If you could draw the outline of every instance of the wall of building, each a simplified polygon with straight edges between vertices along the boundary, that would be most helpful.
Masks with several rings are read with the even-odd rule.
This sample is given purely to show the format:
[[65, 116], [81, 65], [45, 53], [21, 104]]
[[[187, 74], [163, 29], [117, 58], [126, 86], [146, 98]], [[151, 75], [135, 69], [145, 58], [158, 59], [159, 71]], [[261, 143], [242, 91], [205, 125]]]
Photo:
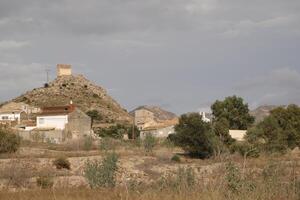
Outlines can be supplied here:
[[1, 113], [0, 116], [0, 120], [3, 121], [16, 121], [20, 122], [21, 116], [21, 114], [19, 113], [14, 113], [16, 114], [10, 113]]
[[68, 132], [68, 135], [72, 135], [72, 139], [74, 139], [89, 135], [91, 134], [91, 118], [79, 109], [75, 109], [75, 111], [69, 114], [68, 117], [68, 123], [66, 126], [66, 132]]
[[57, 67], [57, 76], [68, 76], [72, 75], [72, 72], [71, 65], [67, 64], [58, 64]]
[[238, 141], [244, 141], [245, 139], [245, 138], [247, 131], [245, 130], [229, 130], [229, 134], [232, 138], [237, 140]]
[[145, 128], [146, 124], [151, 124], [155, 123], [154, 117], [154, 113], [151, 112], [145, 109], [139, 109], [141, 110], [136, 110], [135, 113], [135, 125], [141, 130]]
[[161, 138], [167, 138], [170, 134], [174, 134], [175, 132], [174, 126], [169, 126], [169, 127], [154, 129], [156, 130], [147, 130], [141, 131], [140, 136], [142, 139], [145, 138], [146, 135], [149, 134], [153, 135], [154, 137]]
[[68, 115], [58, 115], [56, 116], [38, 116], [37, 119], [37, 128], [55, 128], [57, 130], [64, 130], [68, 121]]
[[27, 140], [37, 142], [46, 142], [59, 144], [65, 141], [66, 139], [65, 132], [62, 130], [56, 130], [44, 131], [38, 130], [40, 131], [34, 130], [30, 131], [18, 131], [18, 135], [24, 140]]

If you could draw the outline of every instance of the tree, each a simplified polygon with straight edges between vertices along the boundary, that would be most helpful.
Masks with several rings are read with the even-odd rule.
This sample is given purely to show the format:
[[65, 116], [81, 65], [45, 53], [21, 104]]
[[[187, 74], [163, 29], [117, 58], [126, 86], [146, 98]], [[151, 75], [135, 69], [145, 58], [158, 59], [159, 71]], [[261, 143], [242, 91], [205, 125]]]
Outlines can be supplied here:
[[254, 117], [252, 117], [249, 113], [249, 111], [248, 104], [245, 104], [242, 98], [235, 96], [230, 96], [232, 97], [228, 97], [223, 101], [221, 101], [217, 100], [211, 107], [212, 113], [214, 116], [214, 121], [218, 121], [222, 119], [222, 118], [226, 119], [229, 123], [229, 128], [232, 129], [237, 129], [244, 130], [251, 126], [252, 125], [254, 121]]
[[[140, 137], [140, 131], [137, 126], [133, 126], [129, 126], [127, 130], [128, 138], [131, 139], [135, 139]], [[134, 127], [134, 131], [133, 132], [133, 127]], [[133, 135], [134, 132], [134, 137]]]
[[102, 120], [102, 116], [100, 114], [97, 110], [91, 110], [86, 113], [90, 118], [91, 116], [91, 126], [92, 128], [95, 120], [100, 120], [98, 121]]
[[192, 113], [190, 114], [185, 114], [181, 116], [179, 120], [179, 124], [175, 126], [175, 133], [172, 137], [173, 142], [178, 146], [182, 147], [186, 151], [192, 155], [202, 158], [207, 158], [214, 154], [214, 145], [217, 139], [214, 134], [211, 127], [210, 123], [203, 122], [201, 115], [198, 113]]
[[228, 146], [232, 144], [235, 140], [230, 136], [229, 131], [229, 123], [227, 119], [223, 118], [221, 118], [213, 123], [213, 130], [216, 136], [218, 136], [221, 142]]
[[292, 149], [300, 146], [300, 107], [294, 105], [290, 105], [286, 108], [280, 107], [275, 109], [271, 111], [270, 115], [267, 117], [255, 127], [251, 129], [247, 133], [247, 140], [251, 143], [255, 144], [267, 151], [270, 152], [278, 151], [282, 152], [288, 149], [288, 148]]

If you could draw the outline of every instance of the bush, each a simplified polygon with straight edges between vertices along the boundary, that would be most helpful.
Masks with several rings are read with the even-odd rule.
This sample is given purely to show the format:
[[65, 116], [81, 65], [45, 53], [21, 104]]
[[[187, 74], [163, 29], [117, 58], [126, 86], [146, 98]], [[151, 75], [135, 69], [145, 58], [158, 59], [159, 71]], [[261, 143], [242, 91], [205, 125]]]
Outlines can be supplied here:
[[214, 154], [215, 148], [214, 144], [218, 143], [215, 141], [219, 139], [214, 135], [210, 123], [207, 123], [202, 120], [202, 116], [198, 113], [194, 113], [190, 114], [186, 114], [181, 116], [179, 120], [179, 124], [175, 126], [175, 134], [170, 137], [170, 138], [176, 145], [181, 147], [191, 155], [202, 158], [207, 158]]
[[179, 156], [178, 155], [174, 155], [171, 159], [172, 161], [177, 162], [181, 162], [181, 160]]
[[154, 148], [157, 143], [157, 141], [155, 137], [151, 134], [146, 134], [146, 136], [143, 142], [144, 148], [146, 153], [152, 153]]
[[43, 189], [52, 188], [54, 184], [53, 180], [51, 180], [53, 179], [47, 176], [41, 176], [43, 177], [38, 177], [37, 180], [37, 185]]
[[69, 161], [65, 158], [64, 157], [60, 157], [53, 161], [53, 163], [56, 167], [58, 169], [66, 169], [70, 170], [71, 169], [71, 165]]
[[106, 155], [102, 162], [98, 160], [92, 161], [87, 161], [84, 172], [85, 177], [87, 180], [91, 188], [108, 187], [114, 187], [116, 183], [116, 172], [118, 168], [117, 164], [118, 160], [118, 156], [114, 153], [112, 153]]
[[0, 153], [13, 153], [17, 151], [20, 146], [20, 140], [19, 136], [18, 136], [10, 131], [10, 130], [0, 128]]
[[105, 151], [114, 150], [115, 148], [114, 142], [112, 138], [106, 137], [102, 138], [100, 141], [99, 148], [101, 151]]
[[233, 153], [237, 152], [242, 156], [255, 158], [259, 157], [260, 153], [259, 149], [253, 145], [247, 142], [236, 142], [230, 146], [230, 152]]
[[174, 174], [169, 174], [166, 176], [160, 179], [157, 185], [159, 186], [161, 190], [170, 189], [172, 189], [176, 191], [185, 190], [189, 190], [193, 189], [196, 184], [196, 178], [195, 173], [193, 169], [189, 167], [190, 168], [181, 168], [180, 166]]

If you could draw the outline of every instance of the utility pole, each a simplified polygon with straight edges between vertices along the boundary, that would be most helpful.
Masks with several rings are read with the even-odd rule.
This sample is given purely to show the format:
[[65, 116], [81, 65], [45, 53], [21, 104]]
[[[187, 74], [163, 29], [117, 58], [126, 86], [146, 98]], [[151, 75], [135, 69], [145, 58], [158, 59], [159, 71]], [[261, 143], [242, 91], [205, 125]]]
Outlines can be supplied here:
[[49, 83], [49, 73], [51, 70], [46, 68], [46, 70], [45, 68], [47, 81], [46, 83]]

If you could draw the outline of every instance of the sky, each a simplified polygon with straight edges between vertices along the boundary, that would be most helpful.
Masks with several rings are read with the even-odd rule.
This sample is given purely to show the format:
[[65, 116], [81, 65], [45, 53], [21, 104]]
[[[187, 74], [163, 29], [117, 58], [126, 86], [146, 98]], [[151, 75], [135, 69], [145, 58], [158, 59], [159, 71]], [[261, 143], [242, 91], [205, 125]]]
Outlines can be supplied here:
[[235, 95], [242, 96], [252, 109], [261, 105], [280, 105], [293, 103], [300, 104], [300, 0], [126, 0], [0, 0], [0, 102], [8, 100], [36, 87], [41, 87], [46, 81], [46, 69], [50, 69], [50, 80], [56, 77], [56, 64], [61, 63], [72, 64], [74, 73], [83, 75], [95, 83], [105, 87], [109, 94], [128, 110], [141, 105], [157, 105], [178, 114], [195, 111], [207, 111], [212, 103], [217, 99], [221, 100], [228, 96]]

